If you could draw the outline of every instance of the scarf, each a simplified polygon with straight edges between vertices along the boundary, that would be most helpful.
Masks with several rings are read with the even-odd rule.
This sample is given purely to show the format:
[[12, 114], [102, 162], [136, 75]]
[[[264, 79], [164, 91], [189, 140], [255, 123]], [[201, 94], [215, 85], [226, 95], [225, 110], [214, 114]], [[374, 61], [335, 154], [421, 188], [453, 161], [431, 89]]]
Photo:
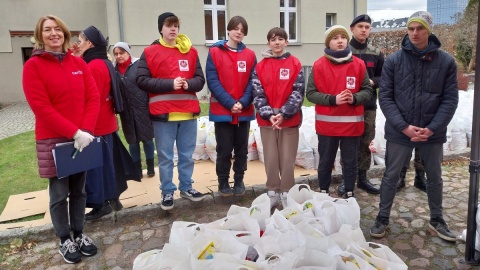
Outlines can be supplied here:
[[350, 47], [348, 46], [343, 50], [334, 51], [328, 48], [325, 48], [324, 52], [325, 52], [324, 56], [330, 60], [335, 63], [345, 63], [351, 61], [352, 57], [352, 53]]
[[190, 40], [187, 36], [183, 34], [179, 34], [176, 39], [176, 45], [172, 46], [169, 45], [164, 41], [162, 35], [159, 40], [159, 41], [161, 44], [162, 45], [169, 48], [176, 48], [183, 54], [187, 54], [192, 46], [192, 44]]
[[86, 50], [83, 54], [83, 58], [86, 63], [88, 63], [93, 60], [96, 59], [108, 59], [106, 46], [96, 46]]
[[130, 57], [129, 56], [128, 60], [123, 63], [124, 64], [117, 63], [117, 67], [119, 72], [123, 75], [124, 75], [128, 67], [131, 63], [132, 58]]

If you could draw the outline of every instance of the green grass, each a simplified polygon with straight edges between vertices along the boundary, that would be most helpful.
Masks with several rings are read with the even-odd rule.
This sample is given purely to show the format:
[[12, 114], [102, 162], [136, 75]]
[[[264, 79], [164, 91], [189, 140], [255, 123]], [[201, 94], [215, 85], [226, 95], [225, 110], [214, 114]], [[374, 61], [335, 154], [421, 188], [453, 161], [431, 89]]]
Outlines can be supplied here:
[[[46, 189], [48, 186], [48, 180], [39, 177], [35, 145], [34, 131], [30, 131], [7, 138], [0, 141], [0, 211], [3, 211], [10, 195], [21, 194]], [[208, 116], [209, 103], [200, 102], [201, 112], [200, 116]], [[119, 134], [128, 151], [128, 145], [125, 140], [123, 133], [121, 129], [120, 120], [119, 123]], [[22, 219], [22, 221], [27, 220], [42, 218], [44, 215], [39, 215], [26, 219]], [[304, 106], [312, 106], [313, 104], [309, 102], [305, 99]], [[141, 156], [144, 164], [144, 158], [143, 147], [141, 147]], [[157, 164], [157, 158], [155, 155], [155, 164]]]
[[35, 144], [34, 132], [30, 131], [15, 136], [0, 140], [0, 209], [2, 212], [10, 195], [21, 194], [46, 189], [48, 185], [48, 180], [40, 178], [38, 172]]

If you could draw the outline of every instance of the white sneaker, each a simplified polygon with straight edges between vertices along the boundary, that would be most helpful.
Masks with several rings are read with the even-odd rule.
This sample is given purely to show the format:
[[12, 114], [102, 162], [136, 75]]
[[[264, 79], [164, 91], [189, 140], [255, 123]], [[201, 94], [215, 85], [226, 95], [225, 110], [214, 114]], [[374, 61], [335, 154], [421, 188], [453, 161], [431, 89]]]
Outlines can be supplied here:
[[288, 205], [287, 200], [287, 194], [289, 193], [285, 192], [282, 192], [280, 195], [280, 199], [283, 207], [284, 209], [287, 208]]
[[267, 194], [270, 199], [270, 204], [271, 208], [273, 208], [277, 206], [279, 202], [279, 194], [276, 192], [272, 190], [268, 190], [270, 191], [267, 191]]

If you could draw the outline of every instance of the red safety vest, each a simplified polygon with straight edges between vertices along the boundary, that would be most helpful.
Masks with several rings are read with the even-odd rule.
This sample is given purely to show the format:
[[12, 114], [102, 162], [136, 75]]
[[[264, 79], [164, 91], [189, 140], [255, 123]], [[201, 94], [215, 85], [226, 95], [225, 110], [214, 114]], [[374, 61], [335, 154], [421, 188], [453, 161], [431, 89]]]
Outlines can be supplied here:
[[[152, 78], [173, 79], [179, 76], [188, 79], [194, 77], [198, 55], [197, 51], [193, 46], [187, 54], [183, 54], [176, 48], [169, 48], [159, 44], [154, 44], [144, 49], [145, 58], [151, 73]], [[172, 90], [171, 92], [156, 94], [149, 93], [149, 103], [150, 113], [154, 115], [166, 114], [174, 112], [191, 113], [199, 113], [200, 109], [199, 102], [197, 98], [196, 93], [183, 90]]]
[[[291, 55], [287, 58], [283, 59], [269, 58], [265, 58], [256, 65], [256, 72], [263, 88], [269, 104], [273, 108], [274, 114], [278, 114], [281, 108], [286, 102], [293, 90], [293, 86], [302, 68], [300, 61], [294, 56]], [[301, 122], [301, 113], [299, 110], [292, 118], [284, 120], [280, 126], [283, 127], [292, 127], [299, 126]], [[259, 126], [271, 126], [271, 122], [261, 118], [257, 111], [256, 118]]]
[[[217, 47], [212, 47], [210, 50], [210, 54], [214, 63], [217, 68], [218, 77], [224, 89], [236, 100], [240, 99], [243, 95], [249, 81], [251, 72], [255, 62], [255, 54], [251, 49], [246, 48], [239, 52], [234, 52], [229, 50], [225, 50]], [[210, 97], [210, 113], [217, 115], [233, 115], [230, 110], [232, 108], [225, 108], [217, 101], [213, 95]], [[252, 104], [248, 105], [241, 113], [235, 115], [236, 117], [247, 116], [254, 116], [254, 108]]]
[[[362, 83], [365, 75], [366, 70], [364, 62], [356, 57], [352, 56], [353, 60], [350, 62], [342, 64], [334, 64], [325, 57], [322, 57], [315, 62], [313, 66], [314, 78], [315, 85], [318, 91], [326, 94], [335, 95], [339, 94], [343, 90], [348, 89], [353, 93], [359, 92]], [[328, 106], [318, 105], [315, 106], [316, 116], [316, 132], [321, 135], [328, 136], [362, 136], [364, 129], [363, 105], [354, 106], [349, 104], [343, 104], [341, 105]]]

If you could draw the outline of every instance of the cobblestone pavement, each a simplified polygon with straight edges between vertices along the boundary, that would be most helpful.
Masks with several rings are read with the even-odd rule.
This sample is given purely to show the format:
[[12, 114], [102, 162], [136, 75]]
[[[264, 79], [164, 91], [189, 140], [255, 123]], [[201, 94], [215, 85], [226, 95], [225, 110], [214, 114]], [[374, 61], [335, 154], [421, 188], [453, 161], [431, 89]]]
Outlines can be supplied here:
[[[0, 233], [0, 269], [131, 269], [136, 256], [148, 250], [161, 248], [168, 240], [170, 228], [173, 221], [180, 220], [206, 223], [225, 217], [231, 204], [249, 206], [254, 198], [266, 190], [264, 186], [249, 187], [245, 197], [221, 198], [212, 193], [204, 202], [194, 203], [181, 199], [176, 200], [175, 209], [167, 213], [159, 208], [159, 204], [122, 210], [117, 213], [106, 216], [99, 220], [87, 222], [85, 233], [93, 238], [99, 248], [98, 255], [84, 259], [79, 263], [74, 265], [65, 264], [58, 252], [58, 240], [55, 236], [51, 225], [25, 230], [14, 230]], [[381, 243], [387, 245], [403, 259], [411, 269], [480, 269], [480, 267], [472, 267], [458, 262], [465, 257], [465, 244], [461, 242], [451, 243], [441, 240], [428, 228], [429, 214], [426, 194], [413, 187], [414, 173], [412, 169], [407, 176], [407, 188], [397, 194], [392, 210], [389, 231], [384, 239], [373, 239], [368, 235], [369, 228], [373, 225], [378, 209], [379, 195], [371, 195], [357, 189], [355, 195], [361, 207], [361, 227], [367, 240]], [[443, 168], [444, 190], [444, 216], [453, 231], [460, 233], [466, 226], [469, 181], [468, 160], [460, 157], [452, 161], [446, 161]], [[0, 139], [34, 129], [33, 115], [26, 102], [21, 102], [0, 110]], [[300, 180], [309, 182], [313, 187], [317, 186], [314, 178]], [[377, 177], [381, 175], [381, 169], [374, 173]], [[379, 178], [375, 178], [371, 181], [379, 183]], [[336, 186], [331, 186], [333, 191]]]
[[[231, 204], [248, 206], [255, 197], [265, 191], [263, 187], [250, 187], [244, 197], [233, 197], [226, 199], [213, 195], [203, 202], [195, 203], [181, 199], [176, 200], [175, 209], [167, 213], [159, 208], [159, 204], [122, 210], [115, 215], [111, 214], [99, 220], [87, 222], [85, 233], [94, 239], [99, 248], [99, 253], [93, 257], [85, 258], [77, 265], [66, 265], [58, 252], [57, 239], [54, 235], [51, 225], [33, 229], [27, 233], [25, 230], [7, 234], [0, 234], [0, 242], [6, 252], [5, 259], [0, 268], [5, 269], [131, 269], [135, 258], [139, 254], [148, 250], [161, 248], [168, 239], [172, 221], [179, 220], [207, 223], [224, 217]], [[452, 243], [441, 240], [428, 227], [429, 215], [426, 194], [413, 187], [414, 173], [411, 169], [407, 176], [407, 187], [397, 194], [390, 219], [391, 223], [385, 239], [372, 239], [368, 233], [378, 211], [379, 196], [366, 194], [363, 190], [356, 189], [356, 196], [361, 208], [361, 227], [367, 240], [381, 243], [387, 245], [405, 261], [410, 269], [474, 269], [476, 268], [458, 262], [465, 257], [465, 244], [459, 241]], [[444, 216], [453, 231], [459, 233], [466, 228], [469, 176], [467, 168], [470, 163], [465, 158], [444, 163]], [[306, 179], [314, 187], [316, 179]], [[371, 181], [380, 181], [377, 177]]]
[[17, 134], [32, 130], [34, 129], [34, 116], [27, 102], [20, 102], [8, 106], [0, 110], [0, 140]]

